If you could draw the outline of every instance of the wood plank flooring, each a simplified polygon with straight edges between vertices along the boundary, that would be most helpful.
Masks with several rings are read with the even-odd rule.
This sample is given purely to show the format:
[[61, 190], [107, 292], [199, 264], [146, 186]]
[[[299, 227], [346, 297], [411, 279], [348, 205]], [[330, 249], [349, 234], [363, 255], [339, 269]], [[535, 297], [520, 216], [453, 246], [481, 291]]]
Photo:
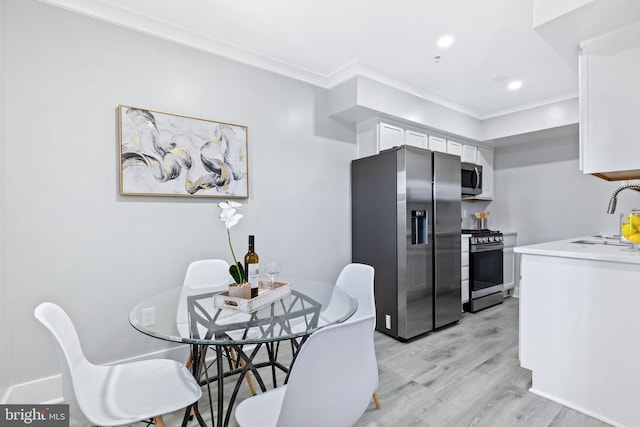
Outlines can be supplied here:
[[377, 412], [371, 404], [357, 426], [362, 426], [489, 427], [556, 427], [599, 427], [608, 425], [583, 414], [528, 392], [531, 382], [531, 373], [518, 365], [518, 299], [506, 298], [505, 303], [474, 314], [466, 312], [459, 323], [407, 343], [401, 343], [383, 334], [376, 334], [376, 347], [380, 377], [379, 394], [382, 400], [383, 409]]
[[[518, 365], [518, 299], [506, 298], [505, 303], [474, 314], [465, 313], [459, 323], [405, 343], [376, 332], [375, 339], [380, 378], [378, 393], [382, 403], [382, 410], [376, 410], [373, 400], [356, 427], [396, 427], [413, 426], [436, 427], [601, 427], [609, 425], [588, 416], [528, 392], [531, 382], [531, 373]], [[182, 411], [164, 416], [167, 427], [179, 426], [183, 415]], [[239, 401], [249, 396], [248, 386], [243, 385]], [[229, 425], [234, 427], [238, 424], [232, 418]], [[202, 405], [207, 405], [206, 396], [203, 396]]]

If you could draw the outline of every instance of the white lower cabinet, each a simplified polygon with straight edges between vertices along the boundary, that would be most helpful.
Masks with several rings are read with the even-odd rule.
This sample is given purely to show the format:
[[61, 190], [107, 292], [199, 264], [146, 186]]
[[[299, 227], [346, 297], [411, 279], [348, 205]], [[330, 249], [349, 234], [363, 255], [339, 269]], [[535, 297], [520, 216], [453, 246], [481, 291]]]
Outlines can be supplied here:
[[469, 302], [469, 243], [470, 235], [466, 234], [461, 236], [461, 303], [463, 304]]
[[515, 288], [516, 278], [516, 268], [514, 248], [516, 246], [517, 236], [517, 232], [503, 232], [504, 251], [503, 252], [503, 272], [504, 286], [505, 290], [509, 290]]

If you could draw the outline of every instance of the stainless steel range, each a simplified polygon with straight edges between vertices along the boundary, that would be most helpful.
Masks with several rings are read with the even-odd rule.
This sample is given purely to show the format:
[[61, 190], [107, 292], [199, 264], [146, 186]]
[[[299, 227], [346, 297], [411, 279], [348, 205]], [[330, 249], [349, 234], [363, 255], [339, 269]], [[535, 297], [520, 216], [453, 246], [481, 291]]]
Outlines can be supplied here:
[[472, 234], [469, 240], [469, 301], [464, 307], [466, 311], [475, 312], [503, 302], [504, 283], [503, 278], [503, 235], [500, 231], [484, 230], [462, 230], [466, 233]]

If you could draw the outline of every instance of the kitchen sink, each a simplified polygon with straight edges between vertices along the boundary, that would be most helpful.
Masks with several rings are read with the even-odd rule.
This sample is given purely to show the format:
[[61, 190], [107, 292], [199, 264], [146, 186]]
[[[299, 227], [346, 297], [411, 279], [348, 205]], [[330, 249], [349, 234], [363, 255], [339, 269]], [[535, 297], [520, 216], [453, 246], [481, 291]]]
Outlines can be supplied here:
[[592, 245], [599, 245], [620, 246], [630, 246], [627, 244], [619, 242], [618, 238], [614, 238], [609, 236], [602, 236], [598, 235], [593, 237], [598, 239], [583, 239], [572, 241], [571, 243], [579, 244]]

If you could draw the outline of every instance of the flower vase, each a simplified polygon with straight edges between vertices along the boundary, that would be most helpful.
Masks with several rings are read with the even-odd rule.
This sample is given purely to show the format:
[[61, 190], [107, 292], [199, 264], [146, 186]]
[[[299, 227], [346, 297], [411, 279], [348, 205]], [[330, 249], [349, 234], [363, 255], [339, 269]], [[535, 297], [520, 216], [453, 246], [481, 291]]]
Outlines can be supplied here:
[[249, 282], [245, 282], [240, 284], [235, 283], [229, 284], [228, 289], [228, 295], [231, 297], [247, 299], [251, 299], [251, 286]]

